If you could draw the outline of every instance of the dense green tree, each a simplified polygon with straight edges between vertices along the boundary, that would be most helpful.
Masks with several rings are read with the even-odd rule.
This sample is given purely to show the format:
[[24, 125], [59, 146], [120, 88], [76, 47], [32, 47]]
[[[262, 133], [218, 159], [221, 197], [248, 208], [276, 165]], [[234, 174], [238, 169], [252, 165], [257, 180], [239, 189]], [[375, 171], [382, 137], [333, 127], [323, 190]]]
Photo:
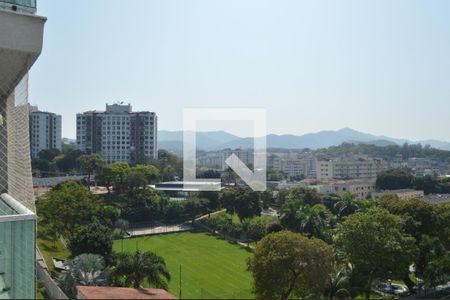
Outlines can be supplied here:
[[[447, 204], [433, 205], [421, 199], [400, 199], [394, 195], [388, 195], [379, 198], [379, 205], [392, 213], [400, 216], [404, 219], [406, 232], [414, 237], [419, 250], [419, 252], [414, 262], [416, 275], [424, 279], [427, 286], [431, 286], [435, 281], [434, 277], [436, 273], [430, 272], [435, 263], [447, 255], [449, 249], [448, 244], [450, 234], [450, 205]], [[414, 287], [414, 283], [405, 278], [403, 279], [410, 289]], [[448, 247], [447, 251], [441, 251], [444, 247]]]
[[165, 167], [164, 167], [161, 173], [163, 181], [170, 181], [174, 180], [174, 179], [176, 175], [176, 171], [174, 167], [170, 165], [169, 165]]
[[167, 270], [165, 262], [163, 258], [158, 256], [152, 252], [143, 252], [137, 251], [134, 253], [117, 253], [116, 264], [113, 271], [113, 277], [116, 284], [126, 286], [131, 286], [139, 289], [146, 280], [151, 286], [158, 288], [168, 289], [168, 283], [171, 278], [169, 271]]
[[226, 189], [221, 192], [221, 201], [224, 208], [226, 208], [228, 213], [236, 213], [241, 220], [255, 216], [260, 215], [262, 210], [260, 198], [260, 194], [247, 188], [245, 189]]
[[440, 240], [436, 237], [432, 237], [425, 235], [423, 235], [420, 242], [419, 247], [421, 251], [421, 259], [423, 263], [422, 269], [417, 272], [423, 280], [425, 288], [433, 288], [439, 285], [446, 284], [450, 279], [450, 253], [444, 246]]
[[208, 206], [209, 210], [213, 211], [218, 209], [222, 207], [221, 206], [220, 199], [219, 200], [220, 195], [218, 192], [212, 191], [202, 191], [197, 194], [198, 199], [199, 198], [208, 199]]
[[153, 165], [145, 164], [138, 164], [132, 168], [132, 172], [142, 174], [145, 178], [149, 184], [155, 183], [159, 176], [160, 171], [154, 166]]
[[159, 169], [161, 176], [165, 181], [169, 180], [173, 180], [175, 176], [182, 177], [183, 169], [183, 163], [181, 159], [176, 155], [168, 151], [163, 149], [158, 149], [158, 160], [152, 160], [150, 163]]
[[428, 175], [421, 177], [415, 177], [412, 182], [412, 187], [417, 190], [423, 190], [425, 194], [433, 194], [444, 193], [442, 194], [450, 193], [450, 180], [447, 178], [439, 178], [434, 176]]
[[145, 189], [148, 184], [148, 181], [144, 174], [140, 173], [142, 172], [137, 172], [133, 169], [130, 169], [132, 170], [126, 175], [125, 182], [126, 189], [129, 191], [132, 191], [140, 188]]
[[436, 227], [435, 234], [444, 245], [449, 252], [450, 250], [450, 203], [449, 202], [445, 203], [438, 204], [433, 206], [433, 210], [435, 214], [436, 218]]
[[115, 189], [116, 193], [122, 193], [124, 190], [124, 186], [127, 176], [131, 171], [131, 169], [127, 162], [116, 162], [111, 165], [111, 170], [114, 175], [114, 177], [116, 180], [115, 185]]
[[185, 214], [192, 218], [194, 218], [200, 214], [203, 213], [208, 210], [209, 200], [204, 198], [196, 198], [192, 197], [183, 202]]
[[287, 179], [288, 176], [283, 172], [281, 171], [277, 171], [270, 168], [268, 168], [267, 171], [267, 180], [270, 181], [280, 181], [286, 179]]
[[272, 233], [278, 232], [283, 230], [283, 226], [278, 222], [280, 221], [275, 221], [277, 222], [274, 222], [267, 224], [266, 228], [266, 232], [267, 234]]
[[90, 179], [92, 174], [97, 171], [101, 169], [105, 164], [103, 157], [98, 154], [93, 154], [89, 155], [83, 155], [78, 158], [78, 162], [81, 170], [85, 172], [86, 172], [87, 176], [88, 185], [89, 187], [91, 183]]
[[405, 222], [405, 231], [420, 241], [421, 235], [432, 235], [437, 232], [437, 218], [436, 213], [431, 204], [423, 200], [417, 199], [401, 199], [394, 195], [387, 195], [378, 199], [379, 206], [389, 211], [390, 213], [401, 216]]
[[380, 173], [377, 177], [376, 184], [379, 189], [386, 190], [391, 190], [411, 188], [413, 177], [410, 173], [404, 170], [400, 169], [391, 169]]
[[360, 279], [364, 281], [362, 288], [364, 289], [366, 299], [369, 299], [373, 284], [376, 280], [382, 280], [402, 278], [409, 272], [409, 266], [414, 262], [417, 251], [414, 238], [404, 231], [404, 221], [398, 216], [391, 214], [386, 210], [379, 208], [375, 208], [363, 213], [357, 213], [349, 216], [339, 225], [336, 237], [336, 246], [338, 250], [342, 252], [347, 260], [361, 275]]
[[73, 235], [75, 227], [82, 225], [86, 225], [93, 221], [93, 218], [99, 215], [102, 209], [103, 205], [101, 200], [93, 195], [78, 181], [66, 181], [54, 187], [43, 197], [39, 199], [36, 203], [37, 212], [39, 217], [39, 224], [43, 226], [55, 226], [58, 233], [67, 237]]
[[111, 229], [103, 225], [99, 221], [95, 221], [90, 224], [83, 226], [77, 227], [74, 233], [69, 240], [68, 244], [68, 248], [71, 252], [71, 256], [74, 257], [84, 253], [89, 253], [101, 255], [103, 257], [107, 260], [110, 260], [112, 256], [112, 233]]
[[256, 217], [249, 219], [245, 219], [242, 224], [242, 229], [247, 238], [253, 241], [257, 242], [265, 236], [266, 232], [266, 221], [262, 218], [264, 217]]
[[317, 190], [309, 188], [304, 188], [300, 187], [302, 188], [294, 188], [289, 190], [287, 198], [291, 198], [302, 199], [305, 204], [313, 205], [322, 203], [322, 199], [320, 193], [317, 192]]
[[109, 166], [104, 166], [101, 173], [96, 174], [95, 179], [98, 184], [107, 188], [108, 193], [109, 195], [111, 191], [111, 187], [116, 181], [116, 174], [111, 170], [113, 169]]
[[215, 178], [220, 179], [221, 177], [221, 173], [218, 171], [210, 169], [203, 171], [197, 171], [197, 178], [213, 179]]
[[44, 160], [49, 162], [53, 160], [62, 153], [57, 149], [43, 149], [45, 150], [41, 150], [38, 154], [39, 159]]
[[63, 153], [63, 155], [57, 156], [54, 160], [60, 172], [70, 172], [74, 170], [79, 169], [78, 158], [84, 153], [78, 150], [72, 149], [68, 151]]
[[308, 238], [300, 234], [286, 231], [282, 231], [276, 233], [270, 234], [263, 238], [256, 247], [254, 255], [248, 261], [248, 268], [253, 277], [255, 294], [258, 299], [278, 299], [301, 298], [320, 298], [323, 294], [329, 281], [329, 275], [332, 269], [332, 248], [324, 242], [318, 239], [312, 238]]

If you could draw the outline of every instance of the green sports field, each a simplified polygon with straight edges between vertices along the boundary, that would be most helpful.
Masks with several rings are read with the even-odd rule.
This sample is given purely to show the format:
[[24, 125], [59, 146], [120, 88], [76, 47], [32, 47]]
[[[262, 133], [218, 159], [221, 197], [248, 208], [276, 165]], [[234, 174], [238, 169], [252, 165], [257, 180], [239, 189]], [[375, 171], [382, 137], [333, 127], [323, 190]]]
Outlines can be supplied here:
[[255, 298], [251, 292], [252, 279], [250, 273], [246, 269], [246, 260], [252, 253], [236, 245], [202, 232], [185, 232], [122, 240], [113, 242], [115, 252], [126, 251], [133, 252], [137, 249], [144, 251], [152, 251], [165, 259], [168, 268], [172, 277], [169, 287], [170, 292], [179, 298], [180, 292], [180, 264], [181, 266], [181, 295], [183, 299], [194, 298], [224, 298], [228, 299], [239, 298]]

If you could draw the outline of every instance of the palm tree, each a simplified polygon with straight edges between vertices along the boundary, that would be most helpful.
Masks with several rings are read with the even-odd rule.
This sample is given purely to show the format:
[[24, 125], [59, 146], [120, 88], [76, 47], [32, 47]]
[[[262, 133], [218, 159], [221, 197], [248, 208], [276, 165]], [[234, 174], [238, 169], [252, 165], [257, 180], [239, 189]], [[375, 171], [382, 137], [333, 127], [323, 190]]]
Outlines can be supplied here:
[[103, 286], [108, 285], [109, 270], [105, 268], [104, 260], [102, 256], [93, 254], [82, 254], [69, 261], [66, 264], [67, 270], [63, 271], [60, 280], [61, 285], [65, 292], [72, 296], [76, 296], [75, 285], [94, 286]]
[[164, 259], [152, 252], [145, 252], [137, 251], [133, 254], [129, 253], [119, 253], [117, 256], [117, 262], [113, 275], [118, 283], [123, 279], [126, 286], [132, 285], [135, 288], [140, 288], [145, 279], [147, 279], [148, 283], [158, 288], [167, 289], [169, 280], [170, 282], [171, 277], [165, 263]]
[[350, 296], [349, 287], [349, 283], [350, 279], [348, 274], [348, 270], [345, 267], [341, 268], [337, 268], [335, 265], [335, 268], [329, 279], [330, 280], [329, 285], [329, 286], [326, 292], [329, 298], [329, 299], [333, 299], [337, 296], [340, 297], [344, 297], [348, 298]]
[[281, 224], [286, 228], [291, 230], [298, 231], [298, 211], [303, 205], [304, 207], [304, 202], [302, 199], [288, 198], [285, 202], [281, 210]]
[[305, 205], [300, 208], [297, 213], [297, 217], [299, 220], [299, 227], [300, 231], [314, 237], [320, 238], [324, 238], [324, 230], [329, 226], [328, 220], [329, 212], [325, 206], [321, 204], [317, 204], [313, 206]]
[[373, 208], [377, 206], [377, 202], [371, 199], [365, 199], [360, 202], [359, 207], [357, 211], [360, 212], [365, 212], [372, 208]]
[[344, 192], [341, 198], [338, 202], [335, 203], [334, 207], [337, 211], [340, 218], [347, 216], [356, 212], [360, 208], [360, 204], [358, 200], [356, 195], [348, 192]]

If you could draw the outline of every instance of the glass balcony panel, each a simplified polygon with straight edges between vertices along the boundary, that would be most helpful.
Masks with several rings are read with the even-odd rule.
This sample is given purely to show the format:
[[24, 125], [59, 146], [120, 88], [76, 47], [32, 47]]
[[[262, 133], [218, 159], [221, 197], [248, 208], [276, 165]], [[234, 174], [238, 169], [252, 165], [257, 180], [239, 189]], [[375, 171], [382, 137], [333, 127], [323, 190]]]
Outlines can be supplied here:
[[36, 8], [36, 0], [0, 0], [0, 2], [11, 4], [24, 7]]

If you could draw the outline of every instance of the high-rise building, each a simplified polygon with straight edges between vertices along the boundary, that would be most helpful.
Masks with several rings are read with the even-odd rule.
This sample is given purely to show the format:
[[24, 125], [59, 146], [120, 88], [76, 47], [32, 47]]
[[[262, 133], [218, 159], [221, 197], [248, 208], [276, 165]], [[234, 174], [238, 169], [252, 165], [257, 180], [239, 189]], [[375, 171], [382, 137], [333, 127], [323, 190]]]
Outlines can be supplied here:
[[77, 114], [77, 148], [82, 151], [89, 154], [96, 153], [101, 154], [108, 164], [119, 161], [131, 163], [143, 163], [157, 158], [157, 117], [155, 113], [147, 111], [139, 112], [133, 112], [131, 105], [116, 104], [108, 105], [107, 103], [105, 111], [89, 111], [81, 114]]
[[36, 15], [36, 0], [0, 0], [0, 195], [0, 299], [15, 298], [36, 299], [36, 221], [30, 159], [28, 98], [28, 71], [40, 55], [42, 48], [44, 26], [46, 19]]
[[56, 149], [61, 150], [61, 125], [61, 116], [51, 112], [39, 111], [36, 106], [30, 106], [30, 114], [29, 118], [31, 157], [33, 158], [37, 157], [40, 151], [48, 149]]

